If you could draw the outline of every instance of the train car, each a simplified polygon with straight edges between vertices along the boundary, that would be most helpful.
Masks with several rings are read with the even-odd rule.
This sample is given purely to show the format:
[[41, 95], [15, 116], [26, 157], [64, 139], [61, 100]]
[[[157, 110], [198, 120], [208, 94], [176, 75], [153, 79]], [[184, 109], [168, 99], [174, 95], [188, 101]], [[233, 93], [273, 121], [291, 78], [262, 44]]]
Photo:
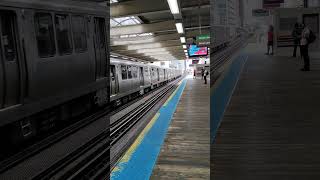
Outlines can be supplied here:
[[129, 100], [135, 97], [143, 94], [151, 90], [161, 86], [172, 80], [177, 78], [181, 76], [177, 70], [163, 68], [156, 66], [149, 65], [137, 62], [122, 60], [124, 59], [110, 58], [110, 93], [111, 91], [110, 100], [112, 104], [118, 105], [126, 103]]
[[151, 85], [151, 81], [149, 72], [149, 68], [145, 65], [141, 63], [132, 62], [119, 59], [111, 58], [110, 67], [110, 77], [111, 79], [110, 84], [111, 94], [110, 98], [111, 102], [118, 100], [117, 104], [124, 103], [130, 99], [134, 96], [144, 93], [144, 89], [148, 89]]
[[214, 53], [222, 49], [226, 48], [229, 44], [231, 40], [230, 29], [230, 27], [224, 26], [214, 26], [212, 34], [213, 36], [212, 40], [213, 40], [211, 49], [213, 53]]
[[108, 49], [109, 12], [107, 8], [96, 3], [68, 1], [34, 0], [0, 0], [0, 7], [0, 52], [0, 136], [2, 142], [6, 141], [18, 143], [36, 135], [37, 133], [49, 130], [61, 121], [67, 120], [89, 110], [95, 105], [108, 103], [109, 99], [108, 74], [109, 74]]

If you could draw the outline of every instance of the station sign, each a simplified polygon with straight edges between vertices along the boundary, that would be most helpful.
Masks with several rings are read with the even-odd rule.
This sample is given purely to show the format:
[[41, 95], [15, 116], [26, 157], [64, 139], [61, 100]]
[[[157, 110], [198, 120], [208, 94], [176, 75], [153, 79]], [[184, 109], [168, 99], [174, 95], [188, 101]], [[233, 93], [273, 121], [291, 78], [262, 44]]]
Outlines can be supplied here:
[[200, 47], [208, 47], [210, 45], [210, 41], [204, 41], [202, 42], [197, 42], [197, 46]]
[[271, 15], [270, 14], [269, 10], [267, 9], [253, 9], [252, 12], [252, 16], [257, 17], [263, 17]]
[[201, 34], [203, 35], [198, 35], [196, 38], [196, 45], [199, 47], [206, 47], [210, 45], [210, 34]]
[[201, 41], [210, 39], [210, 35], [208, 34], [201, 34], [203, 35], [199, 35], [196, 37], [197, 41]]

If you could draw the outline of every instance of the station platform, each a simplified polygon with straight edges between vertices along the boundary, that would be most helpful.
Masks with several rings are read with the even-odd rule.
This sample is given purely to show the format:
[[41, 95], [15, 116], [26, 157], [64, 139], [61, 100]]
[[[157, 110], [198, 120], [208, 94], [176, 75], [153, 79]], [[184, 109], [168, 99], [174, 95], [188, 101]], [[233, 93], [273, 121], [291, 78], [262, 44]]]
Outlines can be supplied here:
[[256, 44], [249, 44], [239, 57], [235, 59], [225, 77], [215, 88], [217, 93], [220, 91], [218, 86], [228, 84], [228, 74], [237, 74], [233, 71], [238, 71], [238, 79], [234, 83], [230, 97], [225, 101], [229, 102], [225, 110], [224, 116], [214, 123], [219, 127], [216, 131], [214, 144], [212, 147], [212, 161], [213, 165], [212, 178], [221, 180], [238, 179], [255, 180], [286, 179], [290, 180], [313, 179], [319, 179], [320, 175], [320, 145], [319, 141], [320, 133], [320, 57], [316, 55], [311, 55], [311, 71], [307, 72], [299, 71], [303, 65], [303, 61], [299, 58], [294, 58], [290, 56], [290, 52], [280, 54], [273, 56], [264, 55], [266, 49], [257, 49]]
[[179, 86], [175, 91], [163, 105], [125, 154], [120, 160], [111, 173], [110, 179], [115, 180], [137, 179], [141, 180], [154, 179], [209, 179], [210, 167], [210, 145], [209, 106], [210, 102], [209, 95], [210, 83], [205, 85], [203, 80], [199, 79], [192, 79], [191, 75], [182, 80]]
[[158, 180], [159, 179], [210, 179], [210, 123], [209, 119], [210, 113], [209, 109], [210, 103], [209, 95], [210, 91], [209, 85], [204, 84], [200, 77], [196, 77], [199, 79], [188, 79], [186, 87], [174, 115], [164, 143], [150, 179]]

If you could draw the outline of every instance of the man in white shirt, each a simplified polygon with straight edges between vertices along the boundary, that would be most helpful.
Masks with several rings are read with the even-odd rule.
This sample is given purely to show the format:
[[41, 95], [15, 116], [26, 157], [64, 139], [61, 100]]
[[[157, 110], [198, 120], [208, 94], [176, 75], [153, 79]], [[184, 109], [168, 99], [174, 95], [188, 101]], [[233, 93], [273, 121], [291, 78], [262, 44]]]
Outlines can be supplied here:
[[300, 70], [303, 71], [310, 71], [310, 62], [308, 50], [308, 43], [309, 45], [308, 39], [310, 34], [310, 30], [307, 26], [303, 24], [302, 27], [303, 25], [303, 30], [301, 34], [301, 38], [300, 45], [302, 56], [304, 60], [304, 67]]

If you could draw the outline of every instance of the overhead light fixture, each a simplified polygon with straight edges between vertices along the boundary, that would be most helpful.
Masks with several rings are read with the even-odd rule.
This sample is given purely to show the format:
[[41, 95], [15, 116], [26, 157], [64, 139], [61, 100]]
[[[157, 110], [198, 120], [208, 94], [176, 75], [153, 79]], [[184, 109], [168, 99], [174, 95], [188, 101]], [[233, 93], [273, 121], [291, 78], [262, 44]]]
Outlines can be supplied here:
[[183, 34], [184, 32], [182, 23], [176, 23], [175, 26], [176, 24], [176, 28], [179, 34]]
[[182, 49], [187, 49], [187, 46], [185, 45], [181, 46], [184, 48]]
[[188, 53], [185, 53], [186, 56], [188, 56]]
[[180, 37], [181, 43], [186, 43], [186, 38], [184, 37]]
[[172, 14], [179, 14], [180, 13], [177, 0], [167, 0], [167, 1], [169, 5], [170, 10]]
[[183, 51], [186, 53], [189, 51], [185, 50]]
[[113, 57], [117, 57], [119, 56], [113, 55], [110, 56]]

